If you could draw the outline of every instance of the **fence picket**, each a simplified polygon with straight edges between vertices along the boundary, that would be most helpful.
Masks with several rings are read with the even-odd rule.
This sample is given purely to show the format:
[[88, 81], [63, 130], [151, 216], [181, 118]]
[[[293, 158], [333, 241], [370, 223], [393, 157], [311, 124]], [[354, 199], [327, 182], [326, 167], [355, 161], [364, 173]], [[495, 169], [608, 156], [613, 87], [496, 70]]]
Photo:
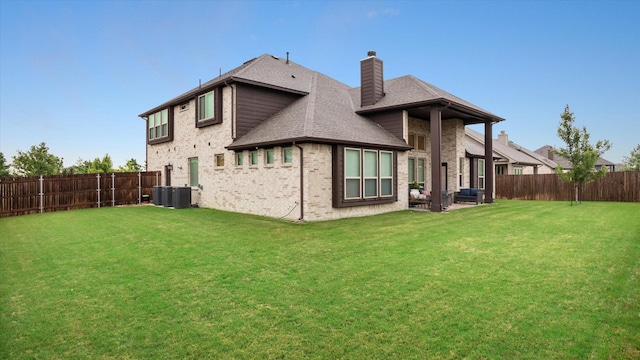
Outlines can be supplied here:
[[[570, 201], [572, 197], [572, 191], [571, 184], [563, 182], [556, 174], [544, 174], [540, 175], [496, 175], [496, 198], [531, 200], [563, 200]], [[582, 186], [580, 190], [582, 200], [589, 201], [640, 202], [640, 172], [607, 172], [604, 177]]]
[[111, 206], [140, 204], [143, 193], [152, 197], [153, 186], [157, 185], [158, 172], [133, 172], [125, 173], [112, 174], [111, 178], [97, 174], [40, 176], [17, 178], [0, 178], [0, 217], [15, 216], [38, 213], [97, 207], [111, 203]]

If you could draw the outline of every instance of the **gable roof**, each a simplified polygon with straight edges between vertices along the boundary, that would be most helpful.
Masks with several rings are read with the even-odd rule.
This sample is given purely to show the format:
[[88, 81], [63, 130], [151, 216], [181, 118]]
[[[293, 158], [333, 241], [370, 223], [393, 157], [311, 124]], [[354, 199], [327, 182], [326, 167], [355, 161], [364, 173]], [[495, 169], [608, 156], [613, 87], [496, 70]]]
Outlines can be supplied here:
[[[558, 163], [565, 169], [573, 169], [573, 164], [569, 160], [561, 156], [554, 153], [552, 155], [552, 159], [550, 159], [549, 153], [550, 154], [554, 148], [549, 145], [544, 145], [533, 152], [544, 158], [551, 160], [557, 165], [553, 167], [556, 168]], [[598, 166], [606, 166], [608, 167], [615, 166], [615, 164], [601, 157], [599, 157], [595, 165]]]
[[242, 137], [236, 140], [226, 148], [234, 150], [257, 146], [264, 146], [295, 142], [319, 142], [381, 147], [406, 150], [410, 148], [404, 140], [400, 139], [367, 118], [356, 113], [354, 104], [349, 95], [350, 87], [318, 72], [312, 72], [311, 90], [308, 95], [300, 98], [289, 106], [283, 109]]
[[[543, 165], [543, 162], [536, 157], [529, 155], [528, 151], [523, 151], [524, 148], [510, 141], [508, 146], [496, 140], [492, 140], [492, 144], [494, 156], [506, 160], [510, 163], [519, 165], [534, 166]], [[474, 141], [465, 141], [465, 148], [468, 153], [474, 155], [484, 155], [484, 135], [468, 127], [465, 127], [465, 135], [466, 139], [471, 139]], [[482, 151], [478, 154], [478, 150]]]
[[233, 83], [243, 83], [301, 95], [301, 97], [242, 136], [234, 140], [227, 148], [233, 150], [239, 150], [259, 146], [274, 146], [280, 144], [299, 142], [315, 142], [376, 147], [403, 150], [411, 149], [404, 139], [399, 138], [363, 115], [390, 109], [423, 109], [430, 105], [440, 105], [445, 107], [449, 113], [471, 119], [489, 119], [493, 121], [502, 121], [503, 119], [445, 91], [409, 75], [385, 81], [384, 85], [386, 93], [375, 105], [360, 107], [360, 88], [353, 88], [318, 72], [310, 70], [291, 61], [267, 54], [263, 54], [244, 63], [238, 67], [143, 113], [140, 117], [146, 117], [167, 107], [178, 105], [216, 87]]
[[[384, 81], [385, 96], [373, 105], [362, 106], [358, 110], [359, 113], [365, 113], [376, 111], [398, 108], [404, 108], [434, 104], [442, 104], [460, 111], [473, 113], [477, 116], [490, 118], [496, 121], [503, 121], [504, 119], [441, 89], [433, 85], [419, 79], [411, 75], [408, 75]], [[350, 91], [354, 103], [359, 104], [361, 88], [357, 87]]]

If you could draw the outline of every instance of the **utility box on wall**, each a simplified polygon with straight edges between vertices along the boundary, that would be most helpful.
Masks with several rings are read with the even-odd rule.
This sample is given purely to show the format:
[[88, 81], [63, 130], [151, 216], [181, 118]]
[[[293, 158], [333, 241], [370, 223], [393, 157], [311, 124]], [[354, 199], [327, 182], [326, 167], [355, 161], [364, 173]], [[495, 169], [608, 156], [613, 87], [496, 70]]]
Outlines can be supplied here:
[[189, 208], [191, 205], [191, 187], [174, 187], [172, 197], [173, 203], [173, 207], [177, 209], [184, 208]]
[[173, 194], [172, 187], [168, 186], [164, 186], [163, 188], [162, 186], [162, 203], [165, 207], [169, 207], [173, 206], [172, 195]]
[[156, 205], [162, 205], [162, 186], [154, 186], [153, 189], [152, 198], [153, 196], [153, 204]]

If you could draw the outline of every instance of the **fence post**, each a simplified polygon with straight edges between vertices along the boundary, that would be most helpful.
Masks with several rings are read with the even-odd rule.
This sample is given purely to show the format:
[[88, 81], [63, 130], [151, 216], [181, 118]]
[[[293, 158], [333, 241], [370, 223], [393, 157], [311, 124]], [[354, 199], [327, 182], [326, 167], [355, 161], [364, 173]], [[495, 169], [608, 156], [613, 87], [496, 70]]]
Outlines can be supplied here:
[[141, 204], [141, 173], [142, 172], [138, 171], [138, 204]]
[[100, 208], [100, 173], [96, 174], [97, 180], [97, 207]]
[[40, 203], [39, 211], [42, 215], [43, 211], [43, 194], [44, 196], [43, 189], [43, 176], [41, 175], [39, 179], [39, 183], [40, 191], [39, 193]]
[[112, 195], [112, 207], [115, 207], [115, 175], [113, 172], [111, 176], [112, 180], [112, 189], [111, 187]]

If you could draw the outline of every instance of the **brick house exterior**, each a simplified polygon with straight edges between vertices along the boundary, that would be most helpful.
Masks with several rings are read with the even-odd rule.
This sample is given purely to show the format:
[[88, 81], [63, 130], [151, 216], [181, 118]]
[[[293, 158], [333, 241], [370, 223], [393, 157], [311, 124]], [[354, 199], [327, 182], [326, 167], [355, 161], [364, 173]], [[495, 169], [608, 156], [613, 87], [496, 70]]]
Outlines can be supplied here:
[[[492, 124], [503, 119], [414, 77], [406, 76], [384, 81], [382, 62], [372, 51], [361, 62], [361, 87], [352, 88], [322, 74], [305, 68], [291, 61], [266, 54], [248, 61], [238, 67], [198, 87], [141, 114], [147, 125], [147, 169], [162, 171], [162, 185], [191, 187], [193, 204], [203, 207], [295, 220], [314, 221], [376, 214], [408, 208], [408, 182], [419, 178], [426, 189], [441, 188], [451, 192], [458, 190], [458, 161], [465, 158], [465, 125], [483, 123], [490, 134]], [[434, 192], [434, 205], [442, 202], [439, 192]], [[490, 145], [484, 150], [491, 155]]]

